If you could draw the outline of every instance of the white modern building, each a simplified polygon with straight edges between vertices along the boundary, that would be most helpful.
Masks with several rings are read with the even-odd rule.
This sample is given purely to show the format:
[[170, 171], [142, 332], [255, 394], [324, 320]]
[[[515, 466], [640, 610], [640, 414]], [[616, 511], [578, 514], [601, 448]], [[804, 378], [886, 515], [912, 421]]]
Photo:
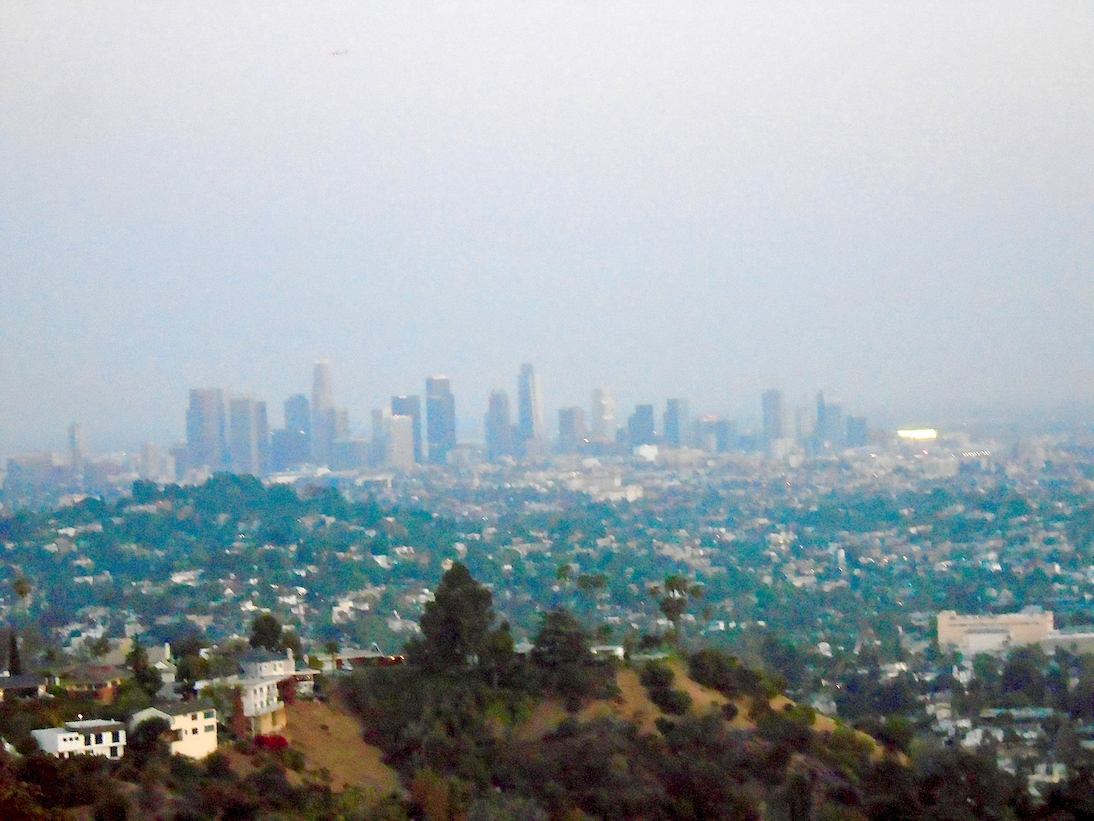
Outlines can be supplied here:
[[76, 755], [95, 755], [117, 760], [123, 756], [126, 744], [126, 726], [120, 722], [103, 720], [68, 721], [62, 728], [51, 728], [35, 730], [31, 733], [43, 752], [56, 757], [66, 759]]
[[168, 723], [171, 729], [170, 750], [173, 755], [180, 755], [199, 760], [204, 758], [217, 750], [217, 712], [211, 702], [203, 701], [192, 701], [161, 705], [147, 708], [136, 713], [131, 718], [129, 724], [131, 733], [142, 722], [158, 718]]

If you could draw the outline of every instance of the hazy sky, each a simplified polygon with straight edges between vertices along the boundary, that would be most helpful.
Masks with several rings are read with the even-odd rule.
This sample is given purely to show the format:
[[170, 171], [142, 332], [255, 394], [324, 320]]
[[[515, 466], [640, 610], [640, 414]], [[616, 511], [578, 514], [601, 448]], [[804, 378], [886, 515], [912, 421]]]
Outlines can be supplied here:
[[216, 385], [268, 399], [275, 426], [287, 395], [309, 390], [313, 360], [332, 359], [337, 400], [364, 431], [369, 409], [395, 393], [422, 392], [429, 373], [451, 375], [462, 424], [474, 431], [491, 388], [514, 390], [520, 362], [533, 361], [542, 376], [550, 421], [558, 405], [583, 404], [597, 384], [615, 388], [623, 417], [634, 403], [687, 395], [697, 411], [756, 417], [761, 390], [778, 385], [793, 403], [824, 387], [851, 408], [926, 423], [938, 408], [1091, 406], [1094, 386], [1094, 5], [1081, 3], [465, 2], [6, 2], [0, 4], [0, 455], [61, 445], [69, 421], [82, 421], [92, 446], [106, 448], [182, 438], [188, 388]]

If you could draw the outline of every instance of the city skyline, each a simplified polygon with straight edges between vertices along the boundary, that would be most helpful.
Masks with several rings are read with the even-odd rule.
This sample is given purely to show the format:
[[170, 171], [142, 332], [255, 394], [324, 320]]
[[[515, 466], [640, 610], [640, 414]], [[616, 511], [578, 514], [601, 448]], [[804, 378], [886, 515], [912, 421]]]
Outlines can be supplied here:
[[[329, 358], [314, 361], [310, 386], [311, 402], [303, 391], [281, 398], [257, 396], [253, 390], [222, 386], [188, 388], [189, 409], [178, 417], [175, 435], [136, 437], [125, 442], [97, 445], [102, 436], [82, 418], [71, 420], [64, 430], [50, 432], [43, 447], [14, 447], [0, 454], [0, 459], [39, 452], [72, 451], [72, 428], [78, 429], [83, 452], [137, 451], [146, 444], [166, 448], [189, 443], [195, 426], [212, 424], [202, 409], [218, 402], [223, 410], [219, 444], [213, 444], [213, 433], [198, 434], [198, 449], [219, 449], [223, 456], [213, 463], [222, 468], [233, 467], [232, 405], [249, 402], [246, 415], [269, 434], [269, 444], [276, 449], [276, 439], [294, 433], [307, 442], [308, 461], [319, 465], [332, 462], [332, 443], [339, 438], [374, 439], [378, 412], [384, 412], [387, 425], [394, 414], [413, 417], [407, 429], [414, 440], [414, 463], [443, 463], [430, 454], [448, 451], [457, 444], [490, 445], [486, 419], [496, 394], [505, 394], [511, 427], [505, 447], [516, 452], [528, 437], [554, 443], [560, 438], [560, 415], [580, 411], [580, 425], [590, 441], [615, 441], [597, 430], [597, 410], [605, 400], [610, 405], [605, 423], [617, 431], [628, 431], [637, 411], [643, 431], [655, 430], [658, 439], [684, 444], [681, 423], [674, 415], [682, 413], [693, 421], [720, 419], [730, 423], [738, 434], [759, 436], [762, 440], [798, 437], [804, 426], [820, 437], [844, 436], [846, 421], [838, 394], [828, 392], [828, 415], [835, 414], [826, 424], [825, 389], [792, 393], [770, 386], [722, 411], [697, 404], [690, 395], [645, 396], [630, 404], [619, 400], [613, 387], [597, 386], [580, 401], [552, 405], [543, 403], [539, 374], [531, 363], [522, 363], [508, 386], [492, 389], [480, 407], [473, 407], [447, 376], [423, 376], [424, 392], [383, 396], [374, 407], [349, 407], [336, 401], [334, 366]], [[980, 408], [904, 414], [876, 406], [873, 412], [856, 405], [854, 419], [869, 418], [871, 426], [887, 429], [948, 424], [954, 426], [1001, 422], [1036, 427], [1038, 416]], [[435, 434], [445, 441], [441, 451], [430, 447], [429, 412], [431, 396], [435, 407], [446, 418]], [[1076, 415], [1042, 416], [1042, 423], [1092, 426], [1079, 407]], [[254, 454], [247, 464], [259, 464], [271, 456]], [[525, 430], [533, 418], [537, 436], [529, 437]], [[280, 416], [268, 413], [267, 404], [282, 409]], [[529, 401], [536, 409], [528, 416]], [[344, 382], [352, 391], [352, 379]]]
[[556, 3], [432, 8], [350, 4], [163, 8], [85, 7], [68, 0], [0, 8], [0, 180], [0, 455], [64, 445], [64, 430], [76, 419], [96, 451], [176, 440], [189, 389], [213, 384], [267, 399], [276, 418], [281, 398], [311, 391], [300, 364], [327, 357], [336, 367], [338, 402], [358, 420], [393, 395], [422, 395], [423, 377], [441, 372], [453, 381], [462, 436], [475, 429], [500, 377], [520, 415], [512, 373], [534, 361], [545, 408], [588, 407], [588, 391], [610, 385], [623, 423], [636, 405], [686, 395], [694, 408], [741, 420], [756, 418], [754, 396], [777, 386], [790, 406], [810, 404], [817, 390], [838, 394], [844, 405], [894, 423], [984, 412], [1091, 415], [1094, 398], [1094, 152], [1094, 72], [1088, 70], [1094, 11], [1087, 3], [1008, 3], [992, 11], [940, 3], [890, 7], [860, 2], [788, 12], [772, 7]]

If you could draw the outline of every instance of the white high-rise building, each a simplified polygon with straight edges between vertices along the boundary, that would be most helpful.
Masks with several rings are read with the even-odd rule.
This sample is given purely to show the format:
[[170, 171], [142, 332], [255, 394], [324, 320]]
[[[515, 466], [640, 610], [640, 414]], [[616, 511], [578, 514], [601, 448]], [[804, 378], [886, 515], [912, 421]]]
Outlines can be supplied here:
[[416, 463], [415, 454], [414, 427], [414, 417], [407, 415], [391, 415], [388, 421], [388, 437], [386, 457], [386, 466], [397, 469], [408, 471], [413, 469]]
[[611, 443], [615, 441], [617, 428], [616, 419], [616, 402], [609, 388], [598, 388], [592, 392], [590, 423], [590, 435], [591, 441]]

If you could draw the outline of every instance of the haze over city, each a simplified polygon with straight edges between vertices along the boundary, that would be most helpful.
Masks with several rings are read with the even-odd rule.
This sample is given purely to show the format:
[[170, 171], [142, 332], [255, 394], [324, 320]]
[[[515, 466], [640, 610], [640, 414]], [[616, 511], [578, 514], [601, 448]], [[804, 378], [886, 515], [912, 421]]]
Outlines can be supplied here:
[[283, 399], [309, 390], [313, 361], [331, 359], [338, 399], [364, 434], [369, 411], [399, 394], [418, 394], [431, 373], [450, 376], [462, 436], [476, 436], [492, 389], [513, 391], [520, 363], [535, 362], [549, 419], [559, 406], [586, 405], [593, 387], [613, 388], [623, 420], [635, 405], [686, 395], [694, 411], [758, 422], [760, 393], [775, 386], [794, 404], [824, 388], [876, 421], [930, 423], [939, 415], [979, 411], [1045, 414], [1090, 407], [1094, 389], [1094, 13], [1088, 3], [894, 7], [688, 6], [667, 3], [219, 5], [195, 3], [159, 8], [67, 2], [3, 4], [0, 24], [0, 456], [63, 445], [69, 422], [80, 421], [95, 449], [183, 439], [188, 390], [214, 385], [268, 399], [277, 426]]

